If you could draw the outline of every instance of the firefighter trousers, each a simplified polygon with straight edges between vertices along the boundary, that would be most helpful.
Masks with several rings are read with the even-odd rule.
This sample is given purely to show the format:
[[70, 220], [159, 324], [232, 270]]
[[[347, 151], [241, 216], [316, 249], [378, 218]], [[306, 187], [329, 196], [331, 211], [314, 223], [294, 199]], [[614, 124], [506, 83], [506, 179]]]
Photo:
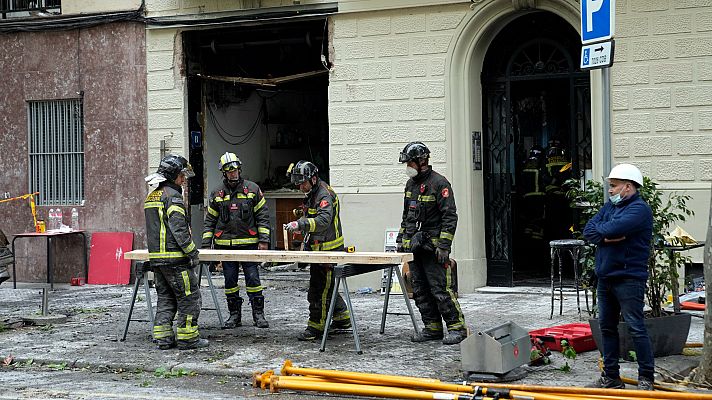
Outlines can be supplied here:
[[[232, 298], [236, 301], [239, 296], [239, 287], [238, 282], [240, 266], [242, 267], [246, 288], [245, 289], [251, 303], [253, 298], [263, 298], [263, 289], [259, 274], [259, 264], [254, 262], [242, 262], [222, 261], [223, 272], [225, 279], [225, 294], [229, 303]], [[252, 246], [228, 247], [221, 246], [220, 248], [236, 250], [257, 250], [257, 245]]]
[[[154, 321], [153, 337], [159, 345], [166, 344], [170, 345], [177, 343], [181, 345], [189, 345], [197, 341], [200, 337], [198, 329], [198, 320], [202, 303], [196, 272], [187, 265], [169, 266], [154, 267], [154, 279], [157, 296], [157, 309]], [[177, 335], [174, 335], [172, 325], [175, 317], [177, 328]]]
[[[327, 316], [335, 283], [332, 264], [311, 264], [310, 271], [310, 281], [307, 299], [309, 303], [309, 317], [308, 326], [319, 331], [324, 331]], [[337, 293], [333, 317], [333, 321], [340, 321], [349, 320], [350, 316], [345, 303], [341, 295]]]
[[409, 266], [415, 302], [420, 312], [425, 328], [434, 331], [442, 331], [442, 320], [444, 320], [449, 331], [466, 329], [464, 317], [453, 289], [452, 268], [445, 268], [437, 263], [435, 253], [430, 251], [419, 251], [414, 254], [414, 259]]

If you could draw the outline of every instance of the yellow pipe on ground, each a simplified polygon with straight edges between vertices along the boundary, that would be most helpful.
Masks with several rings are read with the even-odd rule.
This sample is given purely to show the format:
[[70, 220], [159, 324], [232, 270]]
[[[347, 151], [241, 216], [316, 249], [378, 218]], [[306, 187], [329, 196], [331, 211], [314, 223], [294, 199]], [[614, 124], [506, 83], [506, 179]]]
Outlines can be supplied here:
[[[318, 377], [314, 376], [289, 375], [283, 376], [285, 375], [279, 377], [283, 379], [299, 381], [320, 382], [345, 383], [367, 385], [372, 385], [372, 383], [365, 381]], [[265, 374], [253, 373], [253, 387], [257, 388], [258, 386], [265, 390], [265, 386], [269, 385], [272, 374], [263, 373]], [[409, 387], [402, 385], [393, 385], [400, 387]], [[271, 370], [266, 372], [272, 372]]]
[[293, 367], [290, 360], [286, 360], [281, 371], [283, 375], [298, 375], [315, 376], [331, 378], [355, 380], [368, 382], [372, 384], [380, 384], [404, 386], [442, 391], [464, 393], [472, 393], [473, 388], [469, 386], [465, 385], [445, 383], [435, 379], [422, 378], [405, 376], [376, 374], [345, 371]]
[[534, 385], [521, 385], [490, 383], [470, 383], [470, 385], [486, 388], [497, 388], [515, 390], [540, 392], [562, 394], [578, 394], [583, 395], [588, 394], [593, 395], [626, 396], [636, 398], [664, 399], [683, 400], [712, 400], [712, 394], [706, 394], [690, 392], [668, 392], [644, 391], [621, 389], [601, 389], [595, 388], [573, 387], [542, 386]]
[[353, 384], [324, 382], [315, 382], [285, 379], [283, 376], [273, 376], [271, 379], [271, 392], [276, 392], [281, 389], [297, 390], [301, 391], [320, 392], [364, 396], [405, 399], [434, 400], [472, 400], [473, 396], [468, 394], [440, 393], [435, 393], [403, 388], [399, 388], [386, 386]]

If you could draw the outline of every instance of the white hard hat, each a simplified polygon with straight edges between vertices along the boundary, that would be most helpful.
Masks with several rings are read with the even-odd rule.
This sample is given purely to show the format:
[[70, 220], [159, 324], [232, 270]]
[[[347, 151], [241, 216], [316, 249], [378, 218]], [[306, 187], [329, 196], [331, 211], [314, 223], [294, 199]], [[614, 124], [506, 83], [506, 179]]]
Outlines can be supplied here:
[[632, 181], [636, 183], [640, 186], [644, 185], [643, 184], [643, 178], [642, 174], [639, 169], [635, 166], [631, 164], [619, 164], [612, 168], [609, 175], [606, 179], [612, 179], [627, 180]]

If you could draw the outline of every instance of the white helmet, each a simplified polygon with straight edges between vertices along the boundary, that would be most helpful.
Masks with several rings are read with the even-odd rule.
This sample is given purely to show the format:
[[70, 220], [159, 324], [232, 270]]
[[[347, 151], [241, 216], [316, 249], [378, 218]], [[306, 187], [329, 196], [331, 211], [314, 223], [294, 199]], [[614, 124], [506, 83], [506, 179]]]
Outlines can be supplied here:
[[612, 179], [627, 180], [635, 182], [637, 185], [642, 186], [643, 184], [643, 178], [642, 174], [639, 169], [635, 166], [631, 164], [619, 164], [612, 168], [609, 175], [606, 179]]

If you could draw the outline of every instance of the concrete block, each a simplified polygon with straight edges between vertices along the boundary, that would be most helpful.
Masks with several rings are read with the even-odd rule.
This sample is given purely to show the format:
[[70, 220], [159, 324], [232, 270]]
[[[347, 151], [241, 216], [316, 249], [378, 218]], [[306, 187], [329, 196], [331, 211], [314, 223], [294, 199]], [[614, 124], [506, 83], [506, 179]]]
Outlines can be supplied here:
[[360, 148], [351, 146], [347, 146], [343, 149], [332, 148], [330, 154], [330, 164], [339, 165], [357, 165], [361, 163], [360, 157], [361, 153]]
[[171, 129], [182, 130], [184, 123], [184, 114], [182, 110], [181, 111], [177, 111], [161, 113], [157, 112], [148, 112], [148, 130], [159, 129]]
[[394, 73], [395, 78], [419, 77], [425, 77], [427, 73], [426, 63], [421, 60], [407, 59], [409, 60], [399, 60], [395, 62], [393, 67]]
[[344, 84], [338, 84], [334, 82], [330, 82], [328, 92], [329, 103], [339, 103], [344, 101]]
[[446, 141], [446, 128], [444, 122], [439, 124], [415, 125], [414, 128], [414, 133], [416, 137], [423, 138], [427, 138], [426, 140], [431, 142], [436, 141]]
[[386, 35], [391, 33], [391, 16], [379, 16], [375, 17], [363, 18], [358, 21], [358, 31], [360, 36]]
[[665, 59], [671, 57], [670, 40], [660, 39], [662, 40], [643, 40], [632, 42], [632, 57], [634, 61], [654, 60]]
[[430, 60], [429, 64], [430, 66], [430, 76], [441, 76], [445, 74], [446, 62], [446, 60], [442, 58], [438, 57], [437, 58]]
[[378, 143], [382, 131], [388, 127], [370, 125], [359, 125], [347, 127], [343, 130], [344, 138], [344, 143], [349, 144], [369, 144]]
[[393, 74], [391, 61], [378, 61], [376, 62], [366, 62], [362, 64], [359, 68], [359, 78], [363, 80], [382, 79], [387, 79], [391, 78]]
[[334, 41], [335, 49], [335, 53], [342, 56], [345, 60], [357, 59], [372, 58], [375, 56], [376, 46], [376, 42], [373, 40], [362, 40], [346, 39], [348, 40]]
[[412, 127], [408, 125], [393, 125], [384, 127], [380, 134], [380, 143], [400, 143], [404, 145], [415, 139], [413, 133], [414, 132]]
[[654, 131], [659, 132], [691, 131], [693, 128], [693, 122], [694, 114], [691, 112], [664, 112], [655, 114]]
[[698, 85], [696, 86], [688, 86], [682, 87], [678, 86], [674, 88], [673, 97], [673, 104], [676, 106], [709, 106], [712, 102], [712, 85]]
[[389, 122], [393, 121], [394, 117], [394, 106], [389, 104], [380, 104], [376, 105], [366, 105], [361, 107], [362, 116], [361, 121], [365, 123], [374, 122]]
[[376, 98], [376, 85], [372, 84], [346, 84], [346, 101], [351, 102], [374, 101]]
[[635, 17], [630, 16], [626, 17], [622, 17], [616, 21], [616, 38], [646, 36], [650, 34], [650, 19], [646, 16], [637, 16]]
[[333, 38], [336, 39], [350, 38], [354, 38], [358, 36], [358, 19], [351, 16], [345, 16], [336, 14], [333, 18]]
[[627, 110], [629, 107], [629, 94], [627, 90], [615, 90], [615, 89], [611, 91], [611, 104], [613, 110]]
[[177, 109], [182, 110], [184, 107], [185, 100], [182, 92], [178, 90], [173, 90], [169, 91], [149, 91], [147, 97], [147, 105], [149, 110], [164, 110]]
[[445, 93], [444, 82], [441, 80], [432, 80], [430, 81], [416, 81], [412, 82], [412, 91], [414, 99], [433, 98], [439, 98], [444, 97]]
[[677, 57], [686, 58], [691, 57], [712, 56], [712, 38], [708, 37], [697, 37], [693, 38], [682, 38], [673, 40], [674, 56]]
[[396, 37], [377, 41], [376, 48], [376, 53], [379, 57], [383, 57], [406, 56], [409, 54], [409, 48], [410, 44], [407, 37]]
[[369, 147], [368, 151], [363, 152], [362, 160], [365, 165], [391, 165], [397, 160], [400, 149], [396, 149], [395, 147]]
[[350, 182], [347, 176], [356, 171], [350, 171], [342, 167], [333, 166], [329, 168], [329, 172], [330, 184], [332, 186], [346, 187], [350, 186]]
[[641, 156], [645, 157], [652, 156], [668, 156], [672, 155], [672, 141], [670, 136], [644, 136], [640, 137], [636, 137], [632, 140], [635, 144], [633, 147], [633, 154], [636, 156]]
[[166, 73], [151, 73], [147, 74], [147, 88], [148, 92], [159, 90], [169, 90], [175, 88], [175, 81], [174, 76], [172, 72], [168, 72]]
[[666, 34], [687, 33], [692, 32], [693, 22], [693, 14], [684, 14], [670, 15], [669, 13], [665, 13], [665, 15], [660, 15], [652, 18], [652, 24], [653, 28], [651, 33], [655, 35]]
[[347, 127], [346, 129], [344, 125], [331, 126], [329, 132], [329, 142], [331, 146], [338, 145], [344, 145], [350, 143], [345, 140]]
[[696, 178], [696, 174], [694, 161], [690, 160], [660, 160], [655, 167], [657, 179], [661, 181], [694, 181]]
[[428, 14], [427, 19], [428, 30], [432, 31], [436, 31], [447, 30], [456, 28], [463, 19], [466, 14], [464, 11], [455, 11], [453, 12], [440, 12], [432, 13]]
[[432, 35], [426, 36], [414, 37], [410, 39], [411, 48], [414, 55], [425, 54], [431, 54], [446, 53], [448, 49], [452, 36], [450, 35]]
[[445, 118], [445, 105], [444, 101], [442, 102], [434, 102], [430, 104], [431, 109], [430, 118], [432, 120], [444, 120]]
[[392, 32], [398, 34], [406, 33], [423, 32], [426, 30], [426, 15], [423, 13], [410, 13], [412, 14], [396, 15], [391, 17]]
[[650, 121], [651, 117], [649, 113], [631, 114], [613, 113], [612, 120], [612, 133], [643, 133], [650, 132], [651, 121]]
[[696, 64], [696, 79], [700, 81], [707, 81], [712, 80], [712, 62], [707, 62], [701, 61]]
[[699, 162], [698, 175], [699, 179], [704, 181], [708, 181], [712, 180], [712, 159], [700, 159]]
[[403, 82], [400, 81], [396, 82], [386, 82], [379, 84], [378, 91], [378, 100], [406, 100], [411, 98], [410, 86], [411, 86], [410, 82], [406, 81]]
[[617, 0], [615, 3], [615, 9], [616, 15], [624, 15], [628, 12], [627, 11], [628, 0]]
[[688, 8], [701, 8], [708, 7], [712, 6], [712, 0], [676, 0], [672, 2], [674, 7], [679, 9]]
[[676, 143], [677, 150], [680, 155], [712, 155], [712, 141], [710, 139], [708, 134], [701, 134], [699, 135], [687, 135], [679, 137]]
[[671, 88], [644, 88], [642, 89], [635, 89], [631, 90], [631, 105], [633, 109], [664, 108], [669, 108], [671, 104]]
[[658, 11], [665, 10], [669, 9], [670, 5], [670, 0], [628, 0], [630, 12], [641, 12]]
[[631, 154], [630, 149], [630, 138], [626, 137], [615, 137], [611, 140], [613, 140], [612, 153], [614, 157], [626, 157]]
[[629, 61], [631, 56], [631, 46], [625, 41], [616, 42], [615, 49], [615, 53], [614, 57], [616, 62], [618, 66], [619, 64], [624, 62]]
[[698, 129], [703, 130], [712, 130], [712, 110], [702, 110], [698, 111]]
[[340, 124], [357, 123], [359, 120], [360, 108], [356, 106], [332, 106], [329, 111], [329, 119], [331, 124]]
[[621, 65], [617, 65], [611, 69], [611, 81], [614, 86], [629, 85], [635, 85], [648, 84], [650, 81], [650, 68], [648, 65], [634, 64], [631, 65], [623, 64]]
[[[381, 168], [380, 171], [380, 179], [379, 179], [383, 186], [398, 186], [396, 187], [404, 186], [407, 181], [407, 177], [405, 174], [405, 167], [398, 168], [392, 167], [388, 167], [386, 168]], [[397, 149], [396, 152], [398, 152], [403, 149]]]
[[179, 0], [152, 0], [148, 2], [146, 9], [150, 13], [168, 11], [175, 10], [179, 9]]
[[[443, 175], [447, 177], [447, 170], [445, 164], [448, 159], [448, 155], [445, 144], [434, 144], [426, 138], [427, 139], [418, 139], [425, 141], [431, 151], [431, 163], [434, 169]], [[438, 163], [442, 163], [442, 165], [438, 165]]]
[[426, 120], [429, 115], [428, 105], [421, 102], [417, 103], [407, 103], [399, 105], [398, 109], [398, 113], [396, 113], [396, 120], [401, 121], [407, 121]]
[[[695, 31], [700, 32], [712, 31], [712, 12], [698, 12], [700, 13], [695, 13], [694, 18], [694, 25]], [[712, 1], [710, 6], [712, 8]]]
[[345, 62], [339, 62], [335, 64], [330, 73], [330, 81], [354, 81], [358, 79], [358, 65]]
[[146, 66], [148, 72], [166, 70], [172, 70], [174, 66], [174, 55], [172, 51], [159, 51], [147, 53], [146, 58]]
[[662, 83], [691, 82], [693, 78], [692, 67], [692, 63], [688, 62], [684, 62], [680, 63], [664, 63], [656, 64], [652, 69], [652, 79], [653, 83]]
[[146, 30], [146, 46], [147, 52], [158, 51], [174, 51], [175, 39], [177, 31], [174, 29], [160, 29], [158, 30]]
[[373, 178], [379, 176], [379, 172], [380, 168], [376, 167], [361, 167], [359, 172], [350, 176], [356, 181], [356, 186], [361, 187], [368, 187], [379, 186], [382, 184]]

